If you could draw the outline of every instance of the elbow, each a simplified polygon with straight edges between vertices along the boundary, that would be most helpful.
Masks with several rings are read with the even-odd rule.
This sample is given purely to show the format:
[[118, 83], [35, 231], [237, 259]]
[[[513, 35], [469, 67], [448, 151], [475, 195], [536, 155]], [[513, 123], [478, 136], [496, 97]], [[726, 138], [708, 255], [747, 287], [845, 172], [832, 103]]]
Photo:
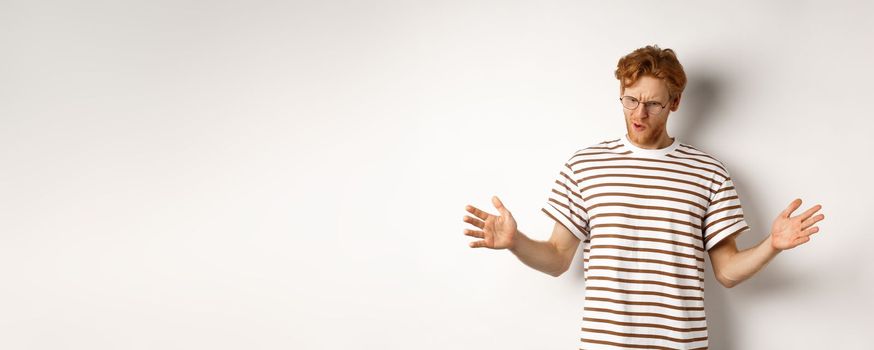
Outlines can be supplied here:
[[569, 269], [573, 260], [573, 252], [576, 250], [562, 250], [555, 248], [556, 253], [551, 260], [551, 264], [550, 264], [553, 269], [547, 273], [554, 277], [558, 277]]
[[560, 268], [552, 271], [548, 272], [549, 275], [554, 277], [558, 277], [565, 273], [565, 272], [569, 270], [570, 265], [568, 264], [563, 264]]
[[717, 281], [726, 288], [730, 289], [739, 284], [742, 281], [738, 280], [732, 279], [728, 277], [721, 273], [720, 273], [718, 274], [717, 275]]
[[567, 271], [567, 268], [563, 268], [565, 269], [558, 270], [554, 270], [547, 273], [548, 274], [553, 277], [558, 277], [562, 275], [563, 273]]

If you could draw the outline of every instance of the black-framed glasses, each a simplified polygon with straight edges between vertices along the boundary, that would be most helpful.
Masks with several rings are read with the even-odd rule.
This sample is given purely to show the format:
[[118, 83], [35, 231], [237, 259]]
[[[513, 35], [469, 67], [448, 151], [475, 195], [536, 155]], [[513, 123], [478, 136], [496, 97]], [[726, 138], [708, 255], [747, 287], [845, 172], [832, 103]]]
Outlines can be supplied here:
[[[661, 112], [667, 105], [654, 101], [647, 101], [643, 103], [647, 114], [651, 115], [655, 115]], [[636, 109], [640, 105], [641, 101], [633, 97], [629, 96], [622, 96], [620, 100], [624, 108], [631, 110]]]

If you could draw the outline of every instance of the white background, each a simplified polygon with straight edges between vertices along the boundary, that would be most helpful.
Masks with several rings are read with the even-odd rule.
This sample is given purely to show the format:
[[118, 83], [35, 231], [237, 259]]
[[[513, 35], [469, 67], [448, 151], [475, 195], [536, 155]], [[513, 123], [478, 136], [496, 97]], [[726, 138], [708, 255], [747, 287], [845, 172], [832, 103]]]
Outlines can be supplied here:
[[466, 203], [495, 212], [488, 198], [500, 196], [529, 236], [546, 240], [554, 223], [540, 211], [559, 167], [575, 150], [625, 133], [614, 70], [620, 56], [649, 43], [675, 49], [690, 79], [679, 110], [670, 116], [669, 133], [723, 160], [735, 180], [752, 230], [738, 239], [742, 249], [762, 241], [776, 215], [796, 196], [805, 200], [802, 210], [820, 202], [827, 217], [810, 243], [782, 253], [759, 274], [730, 290], [716, 283], [708, 266], [705, 290], [711, 349], [870, 349], [874, 285], [871, 220], [872, 83], [874, 79], [874, 7], [870, 2], [738, 1], [704, 5], [695, 2], [459, 1], [0, 1], [0, 349], [577, 349], [583, 299], [582, 260], [557, 279], [526, 267], [509, 252], [469, 248], [462, 220]]

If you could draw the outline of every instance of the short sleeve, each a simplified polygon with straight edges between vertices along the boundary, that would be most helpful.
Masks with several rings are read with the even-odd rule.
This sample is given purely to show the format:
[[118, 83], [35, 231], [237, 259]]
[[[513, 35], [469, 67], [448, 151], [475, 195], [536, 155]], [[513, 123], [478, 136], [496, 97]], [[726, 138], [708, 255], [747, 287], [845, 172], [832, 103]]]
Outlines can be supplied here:
[[703, 221], [703, 226], [702, 233], [705, 249], [708, 251], [714, 247], [721, 241], [727, 237], [745, 232], [750, 229], [745, 220], [740, 200], [733, 183], [729, 176], [713, 194]]
[[582, 195], [577, 182], [574, 178], [574, 174], [569, 163], [565, 163], [560, 169], [553, 182], [548, 196], [548, 200], [542, 208], [543, 212], [557, 222], [563, 225], [579, 239], [584, 240], [588, 238], [589, 234], [588, 215], [585, 209]]

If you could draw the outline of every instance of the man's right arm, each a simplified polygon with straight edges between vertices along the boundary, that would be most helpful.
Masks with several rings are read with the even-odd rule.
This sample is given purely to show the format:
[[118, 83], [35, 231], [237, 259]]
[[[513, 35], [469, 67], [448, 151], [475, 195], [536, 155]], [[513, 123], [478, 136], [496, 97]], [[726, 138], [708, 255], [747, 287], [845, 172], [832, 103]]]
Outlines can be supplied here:
[[463, 217], [463, 221], [480, 229], [480, 230], [465, 229], [463, 234], [480, 239], [469, 243], [470, 248], [508, 249], [527, 265], [537, 270], [556, 277], [567, 271], [581, 241], [563, 225], [556, 221], [551, 238], [547, 241], [538, 241], [530, 239], [517, 229], [517, 225], [511, 213], [503, 204], [497, 196], [492, 196], [492, 203], [501, 215], [490, 214], [471, 205], [466, 205], [465, 210], [474, 216], [467, 215]]
[[556, 277], [567, 271], [575, 255], [580, 240], [561, 224], [556, 222], [551, 236], [548, 241], [541, 241], [533, 240], [517, 230], [514, 241], [514, 246], [509, 250], [520, 259], [525, 264], [534, 269], [550, 275]]

